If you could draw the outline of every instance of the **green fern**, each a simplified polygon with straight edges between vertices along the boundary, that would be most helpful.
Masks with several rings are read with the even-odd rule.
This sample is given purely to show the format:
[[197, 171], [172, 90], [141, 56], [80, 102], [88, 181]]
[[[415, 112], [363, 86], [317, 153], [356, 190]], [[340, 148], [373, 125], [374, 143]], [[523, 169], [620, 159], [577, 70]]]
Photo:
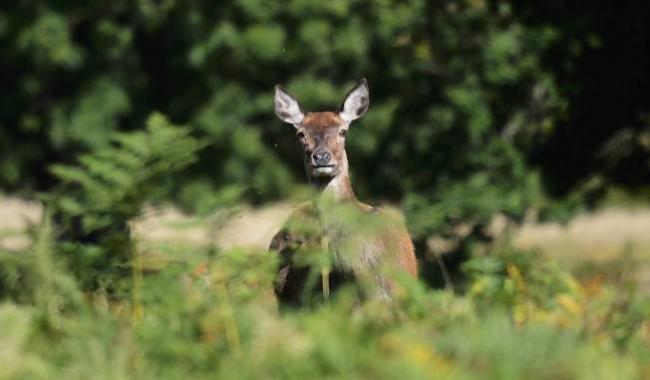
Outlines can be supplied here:
[[91, 285], [82, 280], [97, 275], [110, 282], [111, 274], [123, 272], [130, 255], [131, 247], [127, 223], [139, 214], [144, 203], [155, 201], [165, 194], [164, 182], [169, 179], [171, 174], [186, 167], [196, 160], [196, 153], [205, 145], [191, 136], [189, 129], [171, 125], [163, 115], [155, 113], [148, 118], [146, 130], [115, 134], [111, 140], [111, 145], [80, 157], [77, 165], [54, 165], [49, 169], [62, 183], [54, 195], [46, 198], [48, 205], [52, 210], [58, 226], [61, 251], [67, 254], [71, 266], [85, 284], [93, 287], [107, 285], [93, 280]]

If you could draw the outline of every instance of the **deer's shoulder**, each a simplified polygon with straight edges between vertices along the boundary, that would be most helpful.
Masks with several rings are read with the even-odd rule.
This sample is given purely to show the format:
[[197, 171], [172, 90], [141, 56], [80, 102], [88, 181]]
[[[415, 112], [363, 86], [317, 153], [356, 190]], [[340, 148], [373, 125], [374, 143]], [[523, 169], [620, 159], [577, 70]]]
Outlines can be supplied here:
[[292, 220], [299, 220], [301, 221], [314, 219], [318, 218], [318, 210], [314, 202], [304, 202], [299, 204], [296, 208], [291, 214], [287, 220], [288, 223]]
[[399, 208], [385, 205], [379, 207], [375, 207], [361, 203], [359, 206], [365, 211], [373, 215], [372, 218], [377, 219], [373, 224], [373, 227], [379, 229], [380, 233], [376, 234], [377, 238], [374, 242], [381, 247], [381, 255], [400, 252], [403, 254], [391, 257], [397, 260], [396, 265], [402, 268], [412, 275], [417, 277], [417, 262], [415, 258], [415, 250], [407, 228], [405, 219], [403, 214]]
[[401, 225], [405, 225], [405, 219], [403, 214], [400, 209], [392, 206], [387, 205], [377, 206], [370, 205], [362, 202], [357, 201], [357, 205], [364, 213], [370, 214], [377, 215], [377, 217], [389, 220], [394, 223]]
[[281, 229], [273, 238], [271, 242], [270, 249], [281, 251], [292, 246], [300, 246], [307, 242], [318, 239], [320, 231], [318, 220], [317, 210], [314, 204], [310, 202], [306, 202], [299, 205], [290, 215], [285, 221]]

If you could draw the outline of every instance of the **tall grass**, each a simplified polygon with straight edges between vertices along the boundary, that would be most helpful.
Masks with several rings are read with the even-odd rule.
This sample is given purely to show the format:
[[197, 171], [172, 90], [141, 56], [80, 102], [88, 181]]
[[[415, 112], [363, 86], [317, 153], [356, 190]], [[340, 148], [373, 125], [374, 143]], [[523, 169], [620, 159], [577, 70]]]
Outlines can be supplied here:
[[[138, 265], [130, 265], [133, 276], [122, 279], [130, 296], [116, 297], [100, 290], [84, 291], [54, 253], [55, 237], [47, 220], [37, 232], [31, 249], [18, 253], [1, 253], [3, 301], [0, 305], [0, 379], [56, 378], [77, 379], [275, 378], [544, 379], [646, 379], [650, 370], [650, 302], [636, 295], [633, 289], [602, 283], [585, 286], [552, 263], [528, 253], [512, 251], [506, 244], [467, 264], [469, 281], [465, 295], [429, 289], [414, 280], [404, 279], [394, 302], [371, 300], [360, 303], [353, 292], [339, 292], [331, 300], [304, 310], [279, 312], [271, 291], [276, 261], [272, 254], [240, 250], [221, 252], [210, 259], [207, 249], [179, 248], [168, 253], [182, 258], [154, 272], [142, 272]], [[198, 263], [206, 263], [200, 272], [193, 271]]]

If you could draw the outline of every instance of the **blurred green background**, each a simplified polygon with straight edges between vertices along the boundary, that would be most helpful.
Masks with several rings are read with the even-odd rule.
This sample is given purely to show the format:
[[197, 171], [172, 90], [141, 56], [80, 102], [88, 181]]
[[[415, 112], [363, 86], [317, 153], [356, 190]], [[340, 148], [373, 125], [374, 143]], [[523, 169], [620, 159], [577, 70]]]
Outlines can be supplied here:
[[141, 0], [104, 2], [36, 1], [5, 3], [0, 12], [0, 46], [3, 96], [0, 101], [0, 188], [22, 194], [51, 189], [58, 181], [47, 168], [54, 163], [73, 163], [77, 156], [108, 145], [113, 132], [140, 130], [150, 112], [160, 111], [177, 124], [189, 125], [194, 136], [209, 143], [195, 164], [175, 177], [174, 195], [185, 207], [192, 209], [215, 193], [257, 203], [288, 196], [292, 184], [303, 181], [302, 164], [291, 128], [273, 118], [272, 87], [280, 82], [298, 97], [306, 110], [336, 110], [349, 87], [361, 77], [367, 77], [371, 85], [372, 111], [354, 126], [348, 146], [356, 190], [363, 199], [402, 202], [416, 233], [426, 233], [455, 218], [484, 217], [499, 211], [518, 217], [530, 206], [552, 213], [555, 204], [574, 194], [598, 196], [610, 184], [636, 190], [648, 183], [649, 66], [647, 8], [635, 3], [580, 6], [563, 2], [463, 1], [269, 1], [247, 0], [214, 3]]

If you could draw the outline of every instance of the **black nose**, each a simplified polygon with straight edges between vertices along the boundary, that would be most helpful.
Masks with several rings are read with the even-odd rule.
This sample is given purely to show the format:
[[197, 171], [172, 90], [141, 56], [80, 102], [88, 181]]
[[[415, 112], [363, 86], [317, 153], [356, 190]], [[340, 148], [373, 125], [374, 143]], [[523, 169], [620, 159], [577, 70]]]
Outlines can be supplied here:
[[329, 152], [321, 150], [322, 151], [316, 151], [312, 156], [313, 161], [316, 165], [320, 166], [324, 166], [329, 164], [331, 158], [331, 154]]

